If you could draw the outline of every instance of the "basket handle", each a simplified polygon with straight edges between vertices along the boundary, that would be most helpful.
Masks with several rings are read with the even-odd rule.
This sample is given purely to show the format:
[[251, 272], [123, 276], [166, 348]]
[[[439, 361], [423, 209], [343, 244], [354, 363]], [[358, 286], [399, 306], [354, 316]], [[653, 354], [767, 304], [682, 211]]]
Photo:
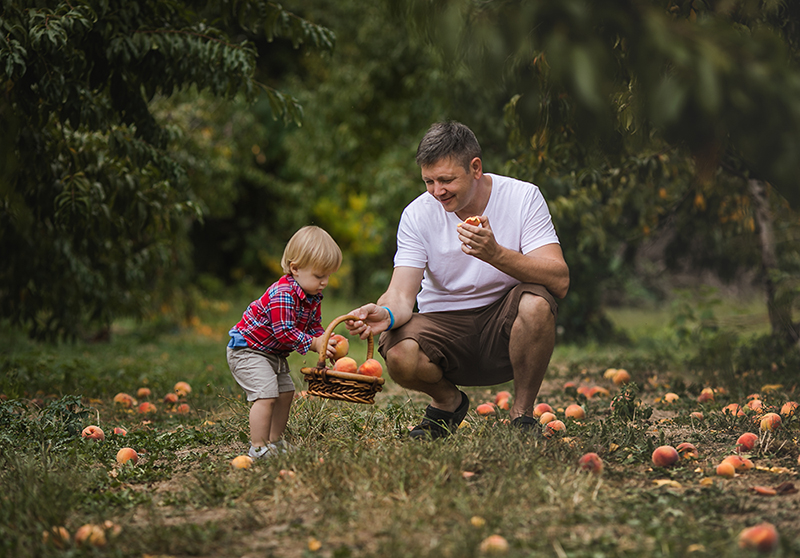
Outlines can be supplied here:
[[[319, 360], [317, 364], [317, 368], [321, 369], [325, 368], [325, 364], [327, 359], [326, 353], [328, 342], [335, 328], [340, 324], [347, 320], [356, 320], [360, 319], [351, 314], [347, 314], [338, 317], [331, 321], [324, 333], [322, 337], [322, 347], [326, 350], [320, 353]], [[373, 335], [370, 333], [368, 338], [367, 359], [371, 359], [373, 355], [374, 345]]]

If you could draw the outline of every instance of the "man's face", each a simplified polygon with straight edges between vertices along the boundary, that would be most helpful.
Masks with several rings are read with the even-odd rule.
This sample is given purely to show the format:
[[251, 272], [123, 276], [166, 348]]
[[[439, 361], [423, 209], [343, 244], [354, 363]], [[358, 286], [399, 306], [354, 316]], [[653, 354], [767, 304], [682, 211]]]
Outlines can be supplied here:
[[427, 191], [439, 201], [447, 212], [459, 212], [468, 209], [473, 200], [480, 172], [475, 170], [480, 168], [480, 158], [475, 158], [471, 163], [469, 171], [460, 163], [452, 158], [442, 159], [431, 165], [422, 167], [421, 172]]

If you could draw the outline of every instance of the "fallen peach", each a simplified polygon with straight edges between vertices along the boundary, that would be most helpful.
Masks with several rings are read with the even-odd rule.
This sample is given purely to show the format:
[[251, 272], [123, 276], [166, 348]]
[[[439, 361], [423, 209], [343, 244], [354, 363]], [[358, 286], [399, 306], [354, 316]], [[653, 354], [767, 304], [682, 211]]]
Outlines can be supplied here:
[[618, 369], [612, 368], [607, 368], [602, 376], [606, 379], [613, 379], [613, 378], [618, 371]]
[[544, 425], [554, 420], [557, 418], [555, 414], [551, 412], [544, 412], [539, 418], [539, 420], [540, 424]]
[[358, 366], [356, 362], [353, 358], [349, 357], [342, 357], [336, 361], [334, 365], [333, 370], [342, 372], [356, 374], [358, 369]]
[[44, 544], [51, 544], [57, 548], [62, 549], [66, 548], [70, 543], [71, 538], [69, 533], [65, 527], [61, 526], [54, 526], [47, 530], [43, 531], [42, 536], [42, 540]]
[[165, 404], [169, 405], [173, 405], [177, 403], [179, 399], [177, 394], [173, 392], [170, 392], [165, 395], [163, 400]]
[[533, 411], [533, 415], [538, 418], [542, 416], [545, 412], [554, 413], [553, 408], [549, 404], [545, 403], [539, 403], [534, 407]]
[[247, 469], [251, 467], [253, 463], [253, 459], [248, 455], [240, 455], [231, 460], [231, 466], [236, 469]]
[[565, 424], [561, 421], [556, 419], [549, 422], [544, 425], [543, 432], [543, 436], [547, 438], [551, 438], [557, 433], [561, 433], [565, 432], [566, 428]]
[[121, 427], [115, 427], [112, 432], [116, 435], [126, 436], [127, 435], [127, 431], [125, 428]]
[[599, 386], [592, 386], [588, 392], [587, 398], [592, 398], [596, 396], [601, 397], [608, 397], [610, 394], [609, 390], [603, 387]]
[[173, 390], [180, 396], [185, 396], [192, 392], [192, 388], [188, 383], [184, 381], [180, 381], [175, 384]]
[[780, 412], [781, 415], [786, 417], [794, 415], [798, 407], [798, 403], [794, 401], [788, 401], [782, 405]]
[[139, 405], [137, 409], [138, 413], [143, 414], [149, 414], [157, 412], [157, 410], [154, 404], [149, 402], [144, 402]]
[[761, 400], [759, 399], [752, 399], [747, 402], [746, 406], [753, 411], [754, 411], [758, 412], [763, 410], [763, 404]]
[[737, 417], [744, 416], [744, 412], [739, 405], [735, 403], [732, 403], [725, 406], [722, 410], [723, 414], [729, 414]]
[[737, 455], [732, 455], [725, 457], [722, 461], [722, 463], [730, 463], [734, 468], [735, 472], [739, 473], [744, 471], [749, 468], [747, 462], [741, 457]]
[[123, 447], [117, 452], [116, 457], [117, 462], [121, 464], [124, 463], [130, 462], [135, 465], [138, 461], [138, 453], [134, 449], [127, 447]]
[[728, 461], [722, 461], [716, 468], [716, 475], [728, 478], [733, 478], [735, 475], [735, 466]]
[[380, 378], [383, 373], [382, 365], [378, 360], [374, 359], [367, 359], [362, 365], [358, 367], [357, 372], [359, 374], [376, 377]]
[[497, 404], [500, 400], [505, 399], [510, 399], [511, 397], [511, 393], [507, 391], [499, 391], [495, 396], [495, 404]]
[[89, 425], [83, 429], [81, 434], [82, 438], [87, 439], [98, 441], [102, 441], [105, 439], [105, 435], [103, 431], [100, 427], [93, 425]]
[[581, 420], [586, 417], [586, 413], [583, 407], [577, 404], [571, 404], [566, 407], [564, 414], [566, 418], [571, 418], [577, 420]]
[[190, 406], [186, 403], [181, 403], [175, 408], [175, 412], [179, 414], [188, 414], [190, 411]]
[[762, 552], [770, 552], [778, 549], [779, 537], [777, 530], [772, 523], [764, 522], [745, 529], [740, 532], [739, 539], [739, 544], [741, 548], [748, 549], [753, 549]]
[[630, 374], [624, 369], [618, 369], [612, 378], [613, 383], [619, 386], [630, 382], [631, 378]]
[[75, 535], [74, 540], [76, 545], [89, 545], [99, 547], [105, 546], [107, 541], [104, 529], [101, 526], [93, 524], [85, 524], [78, 529]]
[[477, 406], [475, 410], [478, 414], [483, 416], [494, 415], [496, 414], [495, 406], [491, 403], [484, 403]]
[[659, 467], [669, 467], [675, 464], [679, 459], [678, 451], [673, 447], [669, 445], [664, 445], [656, 448], [652, 455], [652, 462]]
[[696, 420], [700, 420], [700, 421], [704, 420], [704, 415], [703, 413], [698, 411], [693, 411], [695, 412], [690, 413], [690, 417]]
[[137, 397], [141, 399], [147, 398], [151, 395], [151, 391], [150, 388], [144, 387], [140, 387], [137, 391]]
[[505, 538], [500, 535], [494, 534], [484, 539], [479, 546], [480, 553], [488, 555], [501, 555], [506, 554], [509, 550], [509, 544]]
[[747, 452], [752, 451], [755, 445], [758, 440], [758, 436], [754, 433], [750, 432], [744, 432], [737, 440], [737, 451], [742, 452]]
[[347, 355], [349, 351], [349, 342], [347, 338], [339, 334], [335, 334], [330, 337], [336, 341], [335, 350], [334, 356], [331, 358], [335, 361]]
[[120, 392], [113, 397], [113, 402], [125, 408], [131, 408], [137, 405], [137, 401], [130, 395], [124, 392]]
[[592, 394], [592, 387], [587, 385], [579, 385], [576, 390], [578, 394], [584, 395], [585, 397], [590, 398]]
[[672, 403], [678, 400], [679, 396], [675, 393], [671, 392], [667, 393], [663, 396], [663, 401], [667, 403]]
[[603, 464], [602, 460], [596, 452], [588, 452], [579, 459], [579, 467], [582, 469], [596, 474], [602, 472], [603, 468]]
[[509, 410], [510, 408], [509, 398], [502, 398], [496, 402], [497, 407], [503, 410]]
[[699, 459], [699, 452], [696, 447], [691, 443], [687, 442], [683, 442], [676, 447], [676, 450], [682, 459]]
[[698, 403], [703, 403], [714, 400], [714, 393], [713, 389], [709, 388], [704, 388], [699, 395], [697, 399]]
[[771, 431], [777, 429], [781, 424], [781, 417], [776, 413], [767, 413], [761, 418], [760, 425], [760, 429], [766, 431]]
[[777, 491], [773, 488], [765, 486], [758, 485], [751, 488], [757, 494], [767, 496], [773, 496], [777, 495]]

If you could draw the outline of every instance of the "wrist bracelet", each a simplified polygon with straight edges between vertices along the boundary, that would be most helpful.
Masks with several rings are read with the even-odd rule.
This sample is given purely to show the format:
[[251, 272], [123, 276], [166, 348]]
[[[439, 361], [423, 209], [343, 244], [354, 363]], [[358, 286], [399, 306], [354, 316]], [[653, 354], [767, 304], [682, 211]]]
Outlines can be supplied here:
[[388, 331], [392, 329], [394, 325], [395, 321], [393, 314], [390, 309], [386, 306], [382, 306], [382, 308], [386, 309], [389, 314], [390, 318], [390, 322], [389, 327], [384, 331]]

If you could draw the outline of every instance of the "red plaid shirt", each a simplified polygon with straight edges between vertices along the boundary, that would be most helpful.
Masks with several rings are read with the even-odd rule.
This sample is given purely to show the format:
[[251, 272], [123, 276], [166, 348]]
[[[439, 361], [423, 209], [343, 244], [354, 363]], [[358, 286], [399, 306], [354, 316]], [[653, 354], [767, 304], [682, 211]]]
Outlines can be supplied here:
[[303, 355], [308, 352], [313, 338], [324, 334], [324, 329], [321, 325], [321, 303], [323, 294], [308, 296], [290, 275], [284, 275], [281, 279], [269, 287], [261, 297], [250, 304], [244, 313], [242, 319], [235, 327], [246, 340], [250, 348], [286, 357], [294, 350]]

